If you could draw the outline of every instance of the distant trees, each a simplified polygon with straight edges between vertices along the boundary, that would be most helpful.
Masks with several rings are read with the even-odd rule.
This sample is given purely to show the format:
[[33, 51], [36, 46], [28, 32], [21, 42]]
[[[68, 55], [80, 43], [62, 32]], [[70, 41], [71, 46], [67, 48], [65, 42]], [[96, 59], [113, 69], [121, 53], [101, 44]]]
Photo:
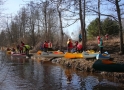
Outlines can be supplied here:
[[[44, 42], [46, 40], [54, 42], [54, 43], [60, 47], [59, 49], [61, 49], [66, 43], [67, 38], [68, 40], [68, 34], [64, 33], [64, 30], [78, 21], [80, 26], [79, 26], [83, 36], [82, 43], [85, 49], [86, 37], [87, 34], [89, 37], [93, 37], [99, 35], [104, 35], [107, 33], [111, 35], [112, 34], [119, 34], [120, 36], [120, 48], [122, 52], [123, 37], [122, 30], [121, 17], [124, 16], [124, 11], [123, 4], [122, 0], [73, 0], [36, 0], [28, 2], [24, 7], [23, 7], [18, 11], [17, 15], [11, 17], [11, 20], [7, 20], [3, 29], [0, 35], [3, 36], [3, 33], [6, 37], [6, 44], [9, 45], [13, 43], [18, 43], [18, 41], [22, 40], [28, 44], [34, 46], [40, 42]], [[86, 24], [86, 20], [88, 15], [91, 16], [89, 19], [92, 19], [92, 16], [98, 17], [89, 24], [86, 32], [85, 28]], [[66, 32], [73, 32], [72, 29], [71, 29]], [[3, 45], [4, 40], [3, 42], [0, 42], [0, 45]], [[104, 19], [102, 22], [103, 17], [104, 15]], [[112, 13], [109, 12], [112, 11]]]
[[[108, 17], [109, 18], [107, 18], [99, 23], [101, 23], [101, 32], [100, 30], [101, 34], [102, 35], [104, 36], [105, 34], [114, 35], [116, 34], [117, 36], [119, 33], [119, 28], [118, 23], [114, 20], [113, 20]], [[100, 19], [97, 18], [94, 20], [89, 24], [87, 29], [88, 37], [92, 37], [90, 38], [95, 37], [99, 35], [99, 31], [98, 24], [99, 26], [98, 21]]]

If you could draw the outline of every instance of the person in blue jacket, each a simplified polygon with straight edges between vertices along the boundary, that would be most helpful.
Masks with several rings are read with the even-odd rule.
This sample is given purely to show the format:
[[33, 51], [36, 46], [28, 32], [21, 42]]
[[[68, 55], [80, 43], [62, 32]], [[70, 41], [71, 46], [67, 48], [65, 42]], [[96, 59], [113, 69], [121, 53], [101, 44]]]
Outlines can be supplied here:
[[79, 37], [79, 42], [83, 41], [82, 40], [82, 34], [80, 32]]
[[103, 53], [103, 40], [101, 36], [100, 41], [100, 43], [98, 45], [100, 49], [100, 53]]

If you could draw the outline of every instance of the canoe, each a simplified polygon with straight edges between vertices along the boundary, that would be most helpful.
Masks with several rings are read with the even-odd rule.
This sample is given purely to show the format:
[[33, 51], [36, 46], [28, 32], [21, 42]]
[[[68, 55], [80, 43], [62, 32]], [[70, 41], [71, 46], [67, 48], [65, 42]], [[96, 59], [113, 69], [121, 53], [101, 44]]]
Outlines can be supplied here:
[[16, 57], [22, 57], [26, 58], [27, 55], [26, 54], [14, 53], [12, 54], [11, 55], [11, 56]]
[[49, 58], [56, 57], [64, 57], [64, 54], [56, 54], [44, 52], [41, 54], [41, 57], [45, 57]]
[[41, 55], [42, 51], [38, 50], [40, 51], [37, 51], [37, 55]]
[[84, 58], [96, 58], [96, 55], [100, 54], [98, 53], [93, 52], [95, 53], [89, 53], [85, 51], [82, 52], [84, 53], [82, 53]]
[[83, 58], [83, 54], [81, 53], [70, 53], [66, 52], [64, 56], [64, 57], [69, 59], [76, 58]]
[[108, 54], [102, 53], [104, 54], [100, 54], [96, 55], [96, 59], [105, 60], [106, 59], [110, 59], [110, 54]]
[[59, 51], [53, 51], [54, 54], [63, 54], [63, 52]]
[[124, 64], [120, 63], [116, 63], [112, 61], [108, 60], [99, 60], [95, 61], [92, 67], [96, 70], [101, 71], [114, 72], [124, 72]]

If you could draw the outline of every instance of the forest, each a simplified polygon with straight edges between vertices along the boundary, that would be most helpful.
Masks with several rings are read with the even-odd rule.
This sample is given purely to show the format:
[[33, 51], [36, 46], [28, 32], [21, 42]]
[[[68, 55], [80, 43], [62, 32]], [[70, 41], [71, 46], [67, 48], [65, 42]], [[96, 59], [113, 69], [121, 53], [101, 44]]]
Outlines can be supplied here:
[[[82, 39], [82, 43], [85, 49], [86, 45], [86, 42], [93, 37], [99, 36], [103, 36], [107, 33], [110, 35], [115, 35], [119, 37], [120, 41], [120, 51], [123, 52], [123, 36], [124, 16], [124, 1], [122, 0], [31, 0], [30, 2], [24, 1], [26, 3], [20, 9], [15, 16], [2, 14], [2, 9], [0, 9], [1, 14], [1, 18], [5, 17], [5, 21], [1, 20], [0, 45], [0, 47], [8, 47], [12, 46], [14, 47], [22, 41], [36, 48], [39, 48], [40, 44], [44, 42], [45, 41], [51, 41], [53, 44], [53, 46], [59, 48], [61, 51], [62, 47], [66, 46], [67, 39], [72, 37], [79, 37], [74, 35], [70, 36], [69, 32], [75, 33], [74, 34], [78, 35], [78, 33], [81, 33], [83, 37]], [[80, 24], [76, 31], [74, 32], [70, 30], [71, 29], [67, 30], [66, 29], [71, 26], [74, 26], [75, 22]], [[95, 18], [87, 25], [87, 21], [89, 17], [91, 18]], [[4, 1], [0, 0], [0, 8], [4, 5]]]

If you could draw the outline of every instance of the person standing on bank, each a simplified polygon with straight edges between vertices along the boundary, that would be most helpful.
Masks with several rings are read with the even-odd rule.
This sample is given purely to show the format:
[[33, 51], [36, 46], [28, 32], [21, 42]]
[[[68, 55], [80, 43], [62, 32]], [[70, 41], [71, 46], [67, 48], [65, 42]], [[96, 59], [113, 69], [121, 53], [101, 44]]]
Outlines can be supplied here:
[[23, 49], [26, 55], [29, 55], [29, 51], [31, 47], [29, 45], [25, 45], [24, 44]]
[[48, 51], [52, 51], [52, 44], [49, 40], [48, 45]]
[[98, 45], [100, 49], [100, 53], [103, 53], [103, 40], [101, 36], [100, 41], [100, 43]]
[[44, 45], [44, 52], [47, 52], [48, 50], [48, 43], [49, 42], [45, 41], [43, 47]]
[[68, 39], [67, 44], [67, 49], [69, 53], [70, 53], [73, 48], [73, 44], [71, 39]]

